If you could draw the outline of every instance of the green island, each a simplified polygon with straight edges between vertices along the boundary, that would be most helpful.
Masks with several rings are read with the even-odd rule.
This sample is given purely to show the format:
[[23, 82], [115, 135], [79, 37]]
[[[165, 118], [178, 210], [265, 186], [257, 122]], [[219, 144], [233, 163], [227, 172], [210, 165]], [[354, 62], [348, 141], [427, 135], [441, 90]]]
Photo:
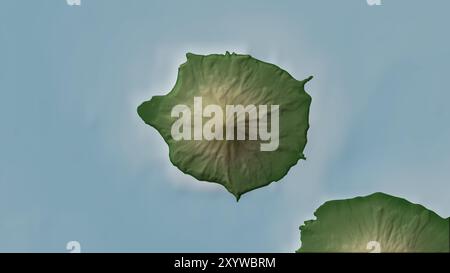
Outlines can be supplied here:
[[250, 56], [227, 52], [226, 54], [196, 55], [188, 52], [186, 62], [179, 67], [176, 84], [168, 94], [153, 97], [139, 106], [137, 112], [144, 122], [157, 130], [168, 145], [170, 161], [181, 171], [194, 177], [198, 180], [218, 183], [222, 185], [239, 200], [242, 194], [280, 180], [288, 173], [289, 169], [301, 159], [306, 159], [303, 152], [307, 141], [307, 132], [309, 128], [309, 114], [311, 98], [305, 91], [304, 86], [312, 77], [302, 80], [296, 80], [289, 73], [275, 65], [258, 60]]
[[328, 201], [318, 208], [315, 212], [316, 219], [307, 221], [300, 227], [301, 235], [301, 248], [296, 252], [369, 252], [373, 253], [388, 252], [450, 252], [450, 218], [443, 218], [432, 211], [418, 204], [414, 204], [404, 199], [381, 193], [375, 193], [368, 196], [349, 199]]

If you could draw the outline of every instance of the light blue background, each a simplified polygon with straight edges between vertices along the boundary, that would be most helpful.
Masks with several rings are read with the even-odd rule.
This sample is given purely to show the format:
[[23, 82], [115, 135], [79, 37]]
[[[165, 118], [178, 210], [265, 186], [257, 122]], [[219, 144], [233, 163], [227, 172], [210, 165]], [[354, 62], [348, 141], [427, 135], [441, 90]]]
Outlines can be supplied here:
[[[326, 200], [352, 197], [382, 191], [422, 204], [444, 217], [450, 216], [450, 94], [449, 89], [450, 37], [448, 33], [450, 0], [383, 0], [383, 6], [368, 6], [365, 0], [319, 1], [211, 1], [83, 0], [80, 7], [69, 7], [64, 0], [2, 0], [0, 5], [0, 251], [64, 252], [67, 241], [78, 240], [84, 252], [116, 251], [293, 252], [300, 246], [298, 226], [313, 216], [313, 211]], [[299, 79], [314, 75], [307, 88], [313, 99], [306, 161], [299, 162], [282, 181], [244, 195], [239, 202], [221, 186], [193, 181], [170, 164], [166, 144], [154, 129], [144, 125], [135, 112], [138, 104], [154, 95], [167, 93], [175, 83], [178, 65], [185, 61], [185, 53], [222, 53], [226, 50], [250, 54], [259, 59], [277, 64]]]

